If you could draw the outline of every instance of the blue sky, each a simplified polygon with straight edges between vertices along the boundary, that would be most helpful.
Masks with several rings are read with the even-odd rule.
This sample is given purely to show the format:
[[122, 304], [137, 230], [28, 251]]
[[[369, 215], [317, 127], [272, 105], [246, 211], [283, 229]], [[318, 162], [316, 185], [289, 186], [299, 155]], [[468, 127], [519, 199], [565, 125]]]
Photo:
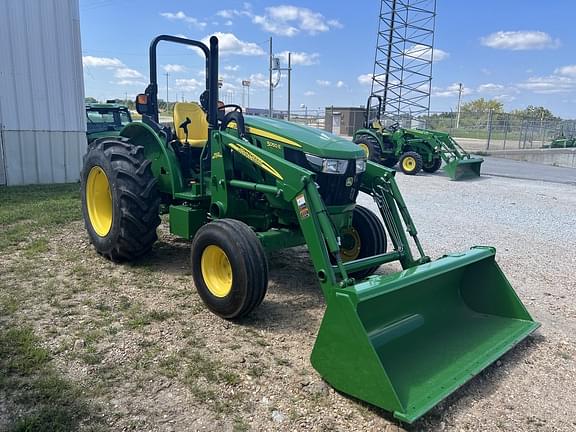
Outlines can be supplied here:
[[[218, 31], [221, 43], [220, 75], [224, 81], [221, 98], [229, 102], [242, 103], [242, 79], [251, 79], [250, 107], [267, 107], [268, 37], [273, 36], [275, 54], [281, 57], [285, 66], [285, 52], [293, 52], [292, 107], [296, 109], [305, 104], [309, 110], [332, 106], [363, 105], [371, 89], [364, 77], [372, 72], [380, 1], [375, 0], [352, 2], [324, 1], [221, 1], [211, 2], [191, 0], [80, 0], [82, 44], [86, 95], [99, 99], [132, 97], [143, 90], [148, 80], [148, 45], [153, 36], [164, 33], [204, 39]], [[576, 118], [576, 33], [574, 29], [576, 6], [574, 2], [504, 1], [451, 2], [438, 0], [435, 45], [437, 61], [433, 65], [431, 110], [454, 110], [457, 102], [457, 82], [464, 84], [463, 102], [480, 97], [501, 99], [506, 110], [541, 104], [564, 118]], [[169, 99], [196, 100], [203, 88], [202, 59], [197, 53], [184, 47], [164, 45], [159, 50], [160, 95], [165, 98], [167, 71]], [[286, 77], [275, 92], [275, 108], [286, 108]]]

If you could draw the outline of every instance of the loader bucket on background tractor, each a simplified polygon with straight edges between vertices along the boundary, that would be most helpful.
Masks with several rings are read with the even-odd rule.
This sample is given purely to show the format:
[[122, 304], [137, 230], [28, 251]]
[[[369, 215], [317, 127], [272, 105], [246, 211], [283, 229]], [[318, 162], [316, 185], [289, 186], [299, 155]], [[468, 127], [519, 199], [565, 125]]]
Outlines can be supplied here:
[[504, 354], [540, 326], [532, 319], [495, 261], [495, 249], [488, 247], [476, 247], [465, 253], [452, 255], [393, 274], [372, 276], [350, 287], [336, 289], [334, 295], [327, 299], [327, 308], [311, 357], [312, 364], [329, 383], [338, 390], [392, 412], [397, 419], [411, 423]]
[[483, 158], [465, 158], [463, 159], [455, 159], [445, 164], [444, 168], [443, 168], [447, 175], [453, 180], [461, 180], [473, 178], [480, 177], [481, 164], [483, 163]]

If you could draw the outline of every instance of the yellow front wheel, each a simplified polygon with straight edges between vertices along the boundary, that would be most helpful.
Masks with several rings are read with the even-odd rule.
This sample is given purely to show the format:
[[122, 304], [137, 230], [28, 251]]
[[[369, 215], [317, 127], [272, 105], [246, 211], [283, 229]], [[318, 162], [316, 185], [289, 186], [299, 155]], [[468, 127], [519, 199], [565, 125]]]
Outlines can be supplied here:
[[231, 219], [220, 219], [200, 227], [193, 240], [191, 255], [193, 277], [196, 288], [202, 300], [211, 311], [224, 318], [229, 319], [239, 318], [248, 314], [261, 303], [266, 293], [268, 281], [268, 270], [266, 258], [262, 245], [252, 229], [242, 222]]
[[230, 261], [223, 249], [215, 245], [209, 245], [204, 250], [201, 257], [201, 268], [202, 276], [210, 293], [219, 298], [225, 297], [231, 292], [233, 279], [232, 268]]
[[404, 174], [410, 175], [414, 175], [421, 171], [423, 166], [423, 161], [421, 156], [416, 152], [412, 151], [408, 151], [401, 156], [399, 163], [401, 169]]
[[[343, 229], [340, 233], [340, 243], [341, 241], [340, 253], [342, 261], [346, 262], [369, 257], [385, 253], [387, 249], [387, 238], [385, 229], [381, 221], [373, 212], [366, 208], [356, 204], [353, 214], [351, 226]], [[368, 276], [377, 270], [378, 266], [349, 273], [350, 276], [356, 279], [360, 279]]]

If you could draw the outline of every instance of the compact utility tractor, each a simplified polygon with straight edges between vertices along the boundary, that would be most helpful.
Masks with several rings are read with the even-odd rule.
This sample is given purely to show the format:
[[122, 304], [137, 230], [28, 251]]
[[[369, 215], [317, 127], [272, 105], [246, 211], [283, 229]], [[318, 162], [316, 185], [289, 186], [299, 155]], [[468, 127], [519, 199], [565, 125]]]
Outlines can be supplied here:
[[[101, 138], [90, 145], [84, 160], [81, 182], [83, 216], [90, 239], [98, 252], [113, 261], [133, 260], [149, 251], [155, 242], [161, 213], [169, 213], [170, 233], [191, 240], [191, 268], [196, 291], [209, 309], [226, 320], [244, 317], [263, 301], [269, 280], [266, 252], [301, 245], [307, 245], [318, 283], [328, 304], [311, 357], [312, 366], [336, 389], [390, 411], [403, 422], [415, 420], [538, 328], [495, 261], [495, 249], [481, 246], [432, 261], [424, 253], [413, 222], [394, 179], [394, 171], [367, 161], [362, 150], [351, 142], [319, 130], [279, 120], [244, 116], [240, 107], [232, 105], [228, 113], [218, 108], [218, 38], [212, 37], [208, 46], [196, 41], [165, 35], [156, 37], [150, 45], [150, 83], [144, 93], [137, 96], [137, 107], [144, 121], [125, 126], [118, 137]], [[177, 103], [174, 109], [174, 130], [158, 123], [156, 49], [161, 40], [199, 48], [206, 56], [206, 87], [199, 104]], [[379, 215], [355, 203], [360, 191], [373, 196]], [[398, 260], [404, 270], [390, 274], [374, 274], [380, 265]], [[409, 237], [418, 252], [416, 257], [411, 251]]]
[[[366, 107], [366, 118], [364, 127], [355, 132], [353, 141], [361, 147], [370, 160], [391, 168], [398, 164], [403, 173], [413, 176], [422, 170], [429, 173], [435, 173], [445, 161], [444, 170], [452, 180], [458, 180], [479, 177], [483, 158], [474, 158], [468, 153], [447, 133], [422, 129], [407, 129], [399, 127], [397, 123], [385, 128], [380, 121], [382, 117], [382, 97], [373, 94], [368, 99]], [[376, 104], [371, 103], [376, 100]]]
[[104, 137], [117, 136], [122, 128], [127, 124], [132, 122], [131, 114], [126, 106], [111, 100], [104, 103], [92, 103], [86, 104], [87, 139], [89, 143], [99, 138]]

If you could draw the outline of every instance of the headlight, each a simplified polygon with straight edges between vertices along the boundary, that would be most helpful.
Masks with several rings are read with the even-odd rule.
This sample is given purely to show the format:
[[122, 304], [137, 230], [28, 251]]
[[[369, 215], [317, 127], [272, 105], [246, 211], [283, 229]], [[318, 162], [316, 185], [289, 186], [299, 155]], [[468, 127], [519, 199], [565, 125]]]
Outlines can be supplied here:
[[306, 154], [306, 158], [309, 163], [315, 168], [319, 171], [330, 174], [344, 174], [348, 167], [348, 160], [338, 159], [327, 159], [316, 156], [310, 154]]
[[366, 159], [362, 158], [360, 159], [356, 159], [356, 174], [359, 174], [365, 171], [366, 169]]

